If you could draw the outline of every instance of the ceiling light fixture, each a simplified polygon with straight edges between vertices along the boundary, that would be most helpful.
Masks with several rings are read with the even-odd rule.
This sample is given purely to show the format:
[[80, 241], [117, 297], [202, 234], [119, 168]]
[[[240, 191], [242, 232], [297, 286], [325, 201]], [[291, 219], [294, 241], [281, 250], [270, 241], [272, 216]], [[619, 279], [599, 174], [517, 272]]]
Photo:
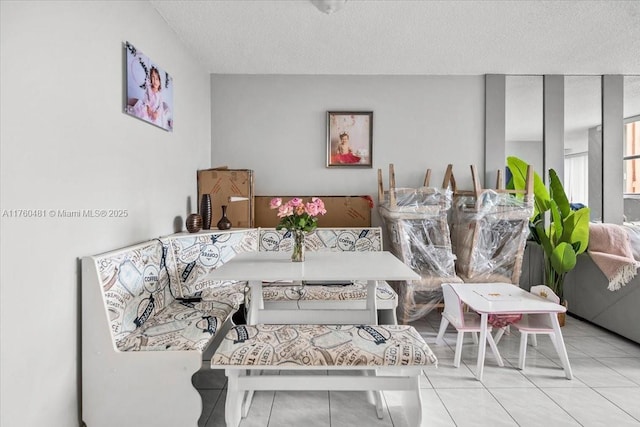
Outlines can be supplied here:
[[322, 12], [327, 14], [331, 14], [340, 10], [341, 10], [346, 3], [347, 0], [310, 0], [315, 7]]

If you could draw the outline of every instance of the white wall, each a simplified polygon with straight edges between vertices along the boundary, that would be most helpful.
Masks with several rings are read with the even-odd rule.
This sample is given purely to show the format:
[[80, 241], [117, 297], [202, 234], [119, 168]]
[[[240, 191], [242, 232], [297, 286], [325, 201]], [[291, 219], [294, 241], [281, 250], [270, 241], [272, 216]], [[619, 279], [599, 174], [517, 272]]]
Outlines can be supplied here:
[[[174, 216], [185, 217], [187, 196], [196, 197], [196, 169], [210, 167], [210, 82], [208, 73], [190, 57], [163, 20], [147, 2], [94, 1], [82, 2], [1, 2], [1, 212], [18, 209], [122, 209], [128, 212], [127, 218], [2, 218], [1, 319], [1, 426], [77, 426], [78, 314], [78, 257], [94, 254], [172, 232]], [[175, 83], [174, 93], [175, 129], [173, 134], [123, 114], [123, 42], [128, 40], [171, 74]]]
[[[377, 199], [377, 169], [382, 168], [387, 189], [388, 163], [395, 163], [397, 186], [421, 186], [427, 168], [432, 168], [432, 183], [440, 186], [447, 163], [453, 163], [458, 187], [471, 189], [469, 166], [475, 164], [480, 176], [484, 176], [484, 76], [316, 76], [212, 75], [212, 165], [227, 165], [233, 168], [246, 168], [255, 170], [255, 191], [257, 195], [355, 195], [368, 194]], [[326, 111], [373, 111], [373, 169], [326, 168]]]

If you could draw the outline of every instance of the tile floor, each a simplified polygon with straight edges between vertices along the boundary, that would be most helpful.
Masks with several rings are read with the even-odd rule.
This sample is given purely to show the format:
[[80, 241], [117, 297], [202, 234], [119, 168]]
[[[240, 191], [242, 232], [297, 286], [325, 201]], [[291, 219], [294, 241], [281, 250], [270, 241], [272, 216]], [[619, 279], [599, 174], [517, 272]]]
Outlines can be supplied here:
[[[435, 340], [441, 316], [435, 312], [412, 324], [423, 336], [438, 358], [439, 366], [426, 368], [421, 383], [424, 416], [429, 426], [616, 426], [640, 426], [640, 345], [567, 315], [567, 324], [562, 330], [574, 375], [574, 380], [567, 380], [549, 338], [545, 336], [538, 336], [538, 347], [528, 347], [526, 366], [523, 372], [517, 369], [519, 338], [517, 331], [504, 336], [498, 345], [506, 366], [500, 369], [488, 351], [483, 382], [474, 378], [476, 349], [470, 336], [465, 341], [460, 368], [454, 368], [455, 330], [450, 328], [446, 336], [447, 345], [437, 346]], [[374, 408], [367, 401], [364, 392], [257, 392], [247, 418], [242, 420], [241, 427], [329, 426], [333, 427], [406, 426], [401, 403], [393, 392], [384, 392], [386, 411], [382, 420], [376, 418]], [[199, 421], [199, 427], [224, 426], [225, 378], [223, 371], [208, 369], [206, 361], [202, 370], [192, 380], [203, 397], [203, 413]]]

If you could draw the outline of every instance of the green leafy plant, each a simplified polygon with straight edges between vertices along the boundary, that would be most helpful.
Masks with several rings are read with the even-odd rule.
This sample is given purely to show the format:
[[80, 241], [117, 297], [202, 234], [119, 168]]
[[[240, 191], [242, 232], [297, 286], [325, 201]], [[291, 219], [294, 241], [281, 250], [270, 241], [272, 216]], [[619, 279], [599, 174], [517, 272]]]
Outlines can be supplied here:
[[[530, 224], [532, 238], [542, 246], [545, 257], [545, 282], [563, 301], [563, 285], [566, 274], [576, 266], [577, 255], [585, 251], [589, 241], [589, 221], [590, 211], [588, 207], [572, 210], [561, 181], [554, 169], [549, 169], [549, 189], [548, 191], [539, 175], [534, 172], [534, 211]], [[514, 189], [524, 189], [528, 164], [517, 157], [507, 157], [507, 164], [512, 174], [512, 179], [508, 186]], [[545, 226], [545, 212], [549, 212], [549, 225]]]

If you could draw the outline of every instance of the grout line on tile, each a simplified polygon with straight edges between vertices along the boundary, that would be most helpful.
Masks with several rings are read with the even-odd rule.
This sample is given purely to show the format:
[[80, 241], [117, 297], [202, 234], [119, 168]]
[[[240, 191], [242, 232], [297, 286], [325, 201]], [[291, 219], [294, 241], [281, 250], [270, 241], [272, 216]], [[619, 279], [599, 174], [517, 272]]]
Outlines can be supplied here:
[[449, 409], [445, 403], [442, 399], [437, 389], [434, 389], [435, 393], [446, 412], [453, 423], [457, 426], [457, 423], [456, 423], [454, 418]]
[[[640, 422], [640, 419], [637, 418], [628, 412], [613, 401], [598, 391], [598, 388], [608, 388], [606, 387], [599, 387], [597, 388], [591, 388], [595, 393], [599, 395], [606, 400], [626, 414], [630, 416], [632, 418]], [[610, 387], [613, 388], [626, 388], [624, 387]], [[628, 387], [631, 388], [636, 388], [634, 387]]]
[[495, 396], [489, 388], [486, 388], [487, 392], [491, 395], [498, 404], [498, 405], [502, 407], [503, 409], [514, 422], [517, 425], [519, 425], [517, 421], [508, 409], [505, 407], [497, 396]]
[[[581, 423], [566, 410], [566, 409], [553, 399], [554, 398], [547, 393], [546, 392], [544, 388], [539, 388], [540, 391], [546, 396], [558, 407], [564, 412], [572, 419], [576, 421], [576, 423], [582, 426], [584, 425]], [[567, 392], [570, 393], [571, 389], [567, 389]], [[586, 387], [590, 389], [592, 388], [590, 387]]]

